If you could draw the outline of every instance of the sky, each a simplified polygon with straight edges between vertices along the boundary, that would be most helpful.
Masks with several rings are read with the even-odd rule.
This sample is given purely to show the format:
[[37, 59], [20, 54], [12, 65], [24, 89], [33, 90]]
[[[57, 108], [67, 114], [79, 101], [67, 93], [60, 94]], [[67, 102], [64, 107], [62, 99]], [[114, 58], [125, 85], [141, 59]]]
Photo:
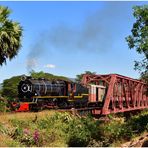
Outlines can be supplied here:
[[115, 73], [135, 78], [139, 78], [139, 72], [134, 70], [134, 61], [142, 59], [142, 55], [139, 55], [134, 49], [130, 50], [125, 39], [131, 32], [132, 26], [135, 21], [132, 8], [136, 5], [141, 5], [148, 4], [146, 1], [126, 2], [117, 1], [113, 2], [103, 1], [93, 1], [95, 2], [87, 1], [65, 1], [61, 2], [55, 1], [15, 1], [1, 1], [0, 5], [7, 6], [13, 11], [9, 17], [9, 18], [20, 23], [23, 28], [22, 45], [17, 56], [6, 64], [0, 67], [0, 84], [4, 80], [16, 75], [29, 74], [30, 70], [43, 71], [49, 73], [75, 78], [77, 74], [80, 74], [89, 71], [95, 72], [98, 74], [106, 74]]

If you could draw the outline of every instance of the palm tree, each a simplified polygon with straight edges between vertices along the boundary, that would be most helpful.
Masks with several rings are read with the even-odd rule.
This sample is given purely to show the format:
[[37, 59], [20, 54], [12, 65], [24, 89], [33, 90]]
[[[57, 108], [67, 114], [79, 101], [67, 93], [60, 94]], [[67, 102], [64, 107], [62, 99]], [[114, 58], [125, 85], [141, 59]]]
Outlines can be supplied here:
[[8, 8], [9, 7], [0, 6], [0, 65], [3, 65], [1, 64], [6, 63], [6, 59], [8, 59], [10, 60], [16, 56], [21, 46], [21, 40], [22, 32], [22, 28], [18, 22], [15, 22], [9, 19], [8, 18], [11, 12]]

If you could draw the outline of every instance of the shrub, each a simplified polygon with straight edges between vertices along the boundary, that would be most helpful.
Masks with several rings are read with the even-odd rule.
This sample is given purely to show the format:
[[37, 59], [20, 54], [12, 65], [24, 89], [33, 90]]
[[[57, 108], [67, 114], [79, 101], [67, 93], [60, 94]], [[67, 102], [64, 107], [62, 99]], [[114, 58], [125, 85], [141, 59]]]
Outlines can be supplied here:
[[8, 104], [4, 103], [6, 102], [0, 101], [0, 112], [6, 112], [7, 110], [6, 109], [6, 105]]
[[68, 113], [57, 113], [52, 116], [45, 118], [47, 119], [42, 119], [42, 120], [38, 122], [38, 128], [40, 129], [44, 129], [46, 128], [51, 134], [51, 127], [52, 129], [56, 129], [54, 132], [57, 130], [58, 130], [58, 134], [61, 138], [62, 136], [64, 141], [65, 140], [68, 146], [87, 146], [91, 138], [96, 136], [97, 135], [97, 131], [98, 123], [95, 121], [90, 117], [83, 118], [79, 118]]
[[134, 133], [141, 133], [147, 129], [148, 125], [148, 112], [146, 111], [144, 111], [139, 114], [131, 117], [127, 122], [127, 126], [129, 126]]

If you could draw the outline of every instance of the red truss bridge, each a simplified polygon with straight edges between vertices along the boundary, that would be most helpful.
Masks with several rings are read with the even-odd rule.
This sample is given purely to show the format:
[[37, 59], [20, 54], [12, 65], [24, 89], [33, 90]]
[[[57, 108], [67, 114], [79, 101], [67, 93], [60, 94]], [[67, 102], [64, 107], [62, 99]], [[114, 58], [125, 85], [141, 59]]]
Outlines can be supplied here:
[[[129, 111], [140, 110], [147, 108], [148, 108], [148, 85], [145, 83], [139, 80], [116, 74], [98, 75], [91, 75], [86, 74], [84, 75], [83, 76], [82, 81], [81, 83], [89, 88], [89, 95], [88, 97], [89, 101], [88, 101], [90, 106], [94, 108], [90, 111], [94, 114], [100, 114], [104, 115], [112, 113], [116, 113]], [[99, 107], [100, 98], [102, 99], [101, 104]], [[101, 93], [102, 95], [103, 98], [101, 98]]]

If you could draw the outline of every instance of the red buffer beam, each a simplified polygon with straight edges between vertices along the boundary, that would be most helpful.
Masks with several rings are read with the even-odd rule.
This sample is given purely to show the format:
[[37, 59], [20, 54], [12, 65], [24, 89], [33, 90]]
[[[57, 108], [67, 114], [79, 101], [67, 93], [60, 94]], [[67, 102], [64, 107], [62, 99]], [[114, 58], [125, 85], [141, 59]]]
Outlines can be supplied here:
[[116, 74], [102, 75], [89, 75], [85, 74], [87, 75], [83, 75], [82, 82], [81, 82], [83, 85], [94, 84], [98, 85], [102, 85], [106, 87], [106, 93], [105, 97], [103, 101], [103, 107], [99, 110], [101, 110], [100, 113], [102, 114], [106, 114], [122, 112], [129, 111], [138, 110], [148, 108], [148, 85], [145, 83], [139, 80], [134, 79], [120, 75]]

